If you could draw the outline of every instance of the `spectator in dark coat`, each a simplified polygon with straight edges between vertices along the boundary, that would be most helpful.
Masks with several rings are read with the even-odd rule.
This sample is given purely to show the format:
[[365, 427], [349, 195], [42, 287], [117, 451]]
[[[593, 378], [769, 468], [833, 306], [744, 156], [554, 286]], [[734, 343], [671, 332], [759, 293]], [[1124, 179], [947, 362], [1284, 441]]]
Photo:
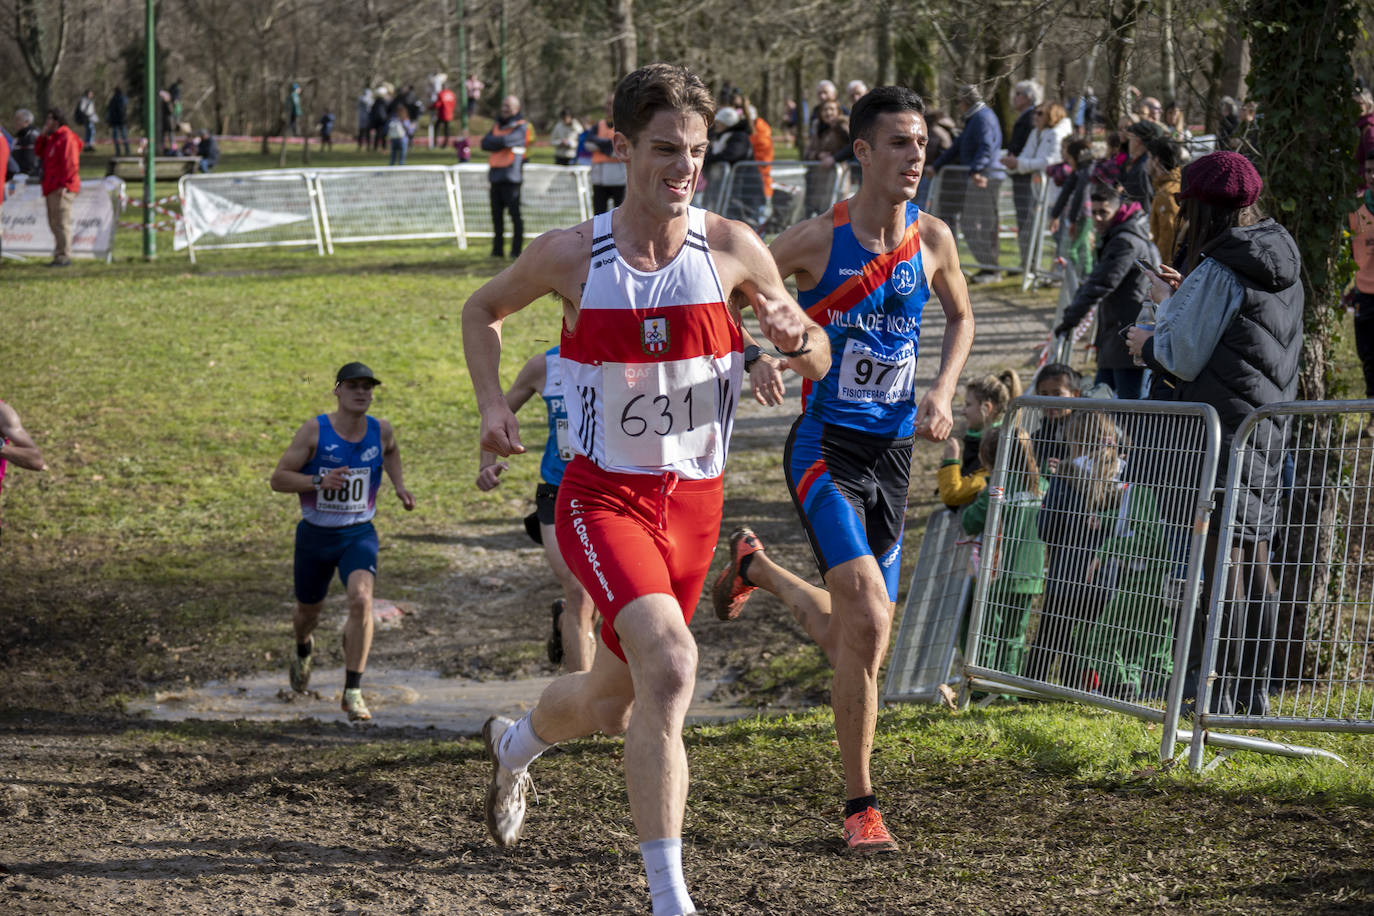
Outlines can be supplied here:
[[31, 111], [21, 108], [15, 111], [13, 141], [11, 152], [12, 161], [19, 174], [23, 174], [32, 180], [41, 176], [41, 164], [35, 149], [36, 142], [39, 136], [39, 130], [34, 124], [34, 117]]
[[116, 87], [108, 101], [105, 114], [116, 156], [130, 156], [130, 149], [128, 131], [128, 99], [121, 87]]
[[948, 165], [962, 166], [967, 171], [949, 174], [945, 182], [948, 186], [941, 196], [942, 211], [939, 215], [947, 221], [952, 232], [957, 234], [962, 217], [966, 242], [980, 269], [974, 277], [975, 283], [1000, 280], [997, 204], [998, 192], [1006, 174], [997, 158], [1002, 142], [1002, 130], [996, 115], [984, 102], [977, 87], [966, 85], [960, 89], [958, 100], [965, 116], [965, 125], [957, 143], [942, 154], [932, 167], [936, 171]]
[[1126, 127], [1127, 159], [1121, 180], [1121, 187], [1125, 198], [1139, 203], [1148, 210], [1153, 200], [1153, 188], [1149, 174], [1148, 143], [1166, 137], [1168, 131], [1155, 121], [1139, 120]]
[[201, 158], [196, 168], [203, 173], [211, 171], [217, 164], [220, 153], [216, 138], [208, 129], [202, 129], [199, 133], [199, 140], [197, 148], [197, 155]]
[[[1035, 127], [1034, 116], [1043, 96], [1042, 86], [1033, 80], [1024, 80], [1014, 84], [1011, 103], [1018, 113], [1005, 148], [1010, 157], [1021, 157]], [[1011, 175], [1014, 208], [1016, 212], [1018, 241], [1023, 263], [1030, 241], [1034, 199], [1033, 180], [1032, 173], [1017, 173]], [[1004, 158], [1002, 164], [1007, 165]]]
[[1150, 237], [1147, 214], [1138, 202], [1123, 199], [1117, 188], [1097, 182], [1090, 191], [1091, 215], [1098, 237], [1095, 267], [1081, 284], [1054, 332], [1056, 336], [1069, 335], [1094, 306], [1098, 309], [1096, 337], [1098, 370], [1095, 383], [1106, 383], [1112, 387], [1118, 398], [1137, 399], [1143, 396], [1144, 369], [1136, 365], [1126, 346], [1122, 333], [1134, 326], [1142, 306], [1149, 299], [1149, 281], [1136, 262], [1139, 258], [1158, 265], [1159, 259]]
[[[1216, 481], [1219, 487], [1227, 480], [1232, 441], [1243, 421], [1260, 406], [1294, 399], [1302, 348], [1304, 300], [1299, 249], [1290, 234], [1274, 220], [1262, 218], [1255, 208], [1263, 183], [1253, 165], [1238, 152], [1218, 151], [1191, 162], [1182, 173], [1182, 273], [1162, 266], [1163, 280], [1154, 283], [1154, 296], [1161, 301], [1154, 333], [1136, 327], [1128, 338], [1129, 347], [1168, 384], [1153, 386], [1152, 396], [1211, 404], [1217, 410], [1222, 434]], [[1268, 417], [1254, 427], [1243, 466], [1237, 469], [1236, 540], [1229, 546], [1236, 597], [1225, 603], [1218, 626], [1223, 639], [1215, 669], [1222, 675], [1212, 694], [1211, 710], [1266, 715], [1280, 595], [1270, 570], [1270, 548], [1280, 523], [1279, 503], [1288, 437], [1287, 421]], [[1197, 615], [1183, 695], [1196, 698], [1207, 613]], [[1212, 527], [1203, 560], [1207, 579], [1213, 582], [1211, 565], [1218, 552], [1220, 531]]]

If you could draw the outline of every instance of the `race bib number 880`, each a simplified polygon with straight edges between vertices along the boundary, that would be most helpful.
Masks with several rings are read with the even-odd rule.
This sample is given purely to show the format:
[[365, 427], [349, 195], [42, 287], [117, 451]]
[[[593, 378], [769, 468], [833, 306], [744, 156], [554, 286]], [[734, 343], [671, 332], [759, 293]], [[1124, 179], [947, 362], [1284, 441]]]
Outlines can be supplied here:
[[909, 344], [896, 354], [880, 355], [858, 340], [850, 339], [844, 352], [838, 384], [838, 399], [849, 402], [868, 402], [892, 404], [911, 400], [914, 392], [915, 348]]
[[716, 443], [720, 382], [711, 357], [704, 356], [661, 363], [605, 363], [602, 368], [605, 399], [605, 450], [607, 463], [614, 466], [659, 467], [707, 456]]
[[368, 506], [368, 493], [371, 471], [371, 467], [354, 467], [346, 471], [346, 485], [340, 489], [322, 489], [317, 493], [316, 508], [320, 511], [355, 514], [366, 511]]

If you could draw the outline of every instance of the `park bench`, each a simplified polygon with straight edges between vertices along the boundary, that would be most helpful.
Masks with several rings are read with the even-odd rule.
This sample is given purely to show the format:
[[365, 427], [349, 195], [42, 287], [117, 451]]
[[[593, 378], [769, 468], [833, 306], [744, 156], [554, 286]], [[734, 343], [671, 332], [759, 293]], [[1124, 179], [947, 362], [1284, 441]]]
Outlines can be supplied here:
[[[181, 177], [194, 172], [200, 161], [200, 157], [183, 157], [157, 156], [154, 161], [154, 178], [158, 181], [176, 181]], [[111, 157], [107, 167], [107, 176], [113, 176], [129, 181], [142, 181], [145, 176], [146, 160], [140, 157]]]

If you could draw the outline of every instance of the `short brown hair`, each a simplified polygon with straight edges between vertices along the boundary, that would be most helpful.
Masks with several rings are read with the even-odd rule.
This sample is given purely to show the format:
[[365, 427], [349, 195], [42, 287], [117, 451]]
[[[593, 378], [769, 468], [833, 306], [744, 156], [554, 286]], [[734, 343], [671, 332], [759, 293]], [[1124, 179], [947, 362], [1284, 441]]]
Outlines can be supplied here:
[[699, 114], [708, 127], [715, 119], [716, 106], [712, 95], [700, 78], [684, 67], [660, 62], [644, 66], [625, 76], [618, 85], [614, 93], [613, 120], [616, 130], [622, 133], [633, 143], [659, 110], [668, 110]]

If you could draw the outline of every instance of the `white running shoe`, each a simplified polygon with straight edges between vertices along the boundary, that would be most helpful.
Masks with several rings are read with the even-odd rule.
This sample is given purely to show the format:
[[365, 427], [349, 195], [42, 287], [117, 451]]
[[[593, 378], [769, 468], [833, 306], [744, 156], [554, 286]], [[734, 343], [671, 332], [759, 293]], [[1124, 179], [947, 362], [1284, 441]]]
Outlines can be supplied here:
[[503, 716], [492, 716], [484, 724], [482, 732], [487, 752], [492, 761], [493, 773], [485, 798], [485, 819], [490, 834], [498, 846], [514, 846], [519, 840], [523, 831], [526, 812], [526, 795], [532, 788], [532, 781], [527, 770], [515, 773], [500, 763], [497, 749], [503, 733], [515, 723]]

